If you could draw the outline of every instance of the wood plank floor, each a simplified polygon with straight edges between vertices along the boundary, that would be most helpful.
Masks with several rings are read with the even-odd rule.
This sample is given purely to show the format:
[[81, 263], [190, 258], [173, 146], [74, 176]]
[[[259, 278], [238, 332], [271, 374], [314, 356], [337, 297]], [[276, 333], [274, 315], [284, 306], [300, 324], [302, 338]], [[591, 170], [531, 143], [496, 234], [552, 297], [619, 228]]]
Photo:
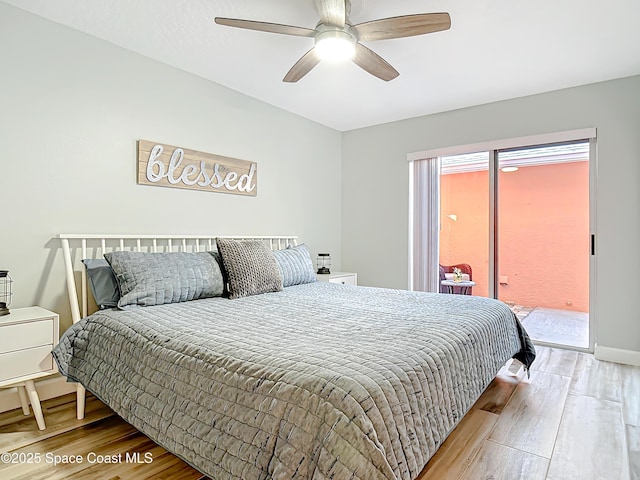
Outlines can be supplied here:
[[[575, 479], [640, 480], [640, 368], [596, 361], [592, 355], [537, 346], [538, 357], [532, 369], [531, 378], [511, 376], [504, 368], [448, 438], [420, 475], [418, 480], [552, 480]], [[109, 480], [180, 479], [209, 480], [204, 476], [127, 424], [94, 397], [88, 395], [86, 419], [75, 420], [75, 396], [70, 395], [42, 403], [48, 429], [39, 432], [32, 416], [24, 417], [20, 409], [0, 414], [0, 453], [10, 453], [10, 462], [0, 461], [0, 479], [102, 479]], [[70, 463], [73, 455], [82, 455], [82, 463]], [[51, 464], [56, 455], [68, 463]]]

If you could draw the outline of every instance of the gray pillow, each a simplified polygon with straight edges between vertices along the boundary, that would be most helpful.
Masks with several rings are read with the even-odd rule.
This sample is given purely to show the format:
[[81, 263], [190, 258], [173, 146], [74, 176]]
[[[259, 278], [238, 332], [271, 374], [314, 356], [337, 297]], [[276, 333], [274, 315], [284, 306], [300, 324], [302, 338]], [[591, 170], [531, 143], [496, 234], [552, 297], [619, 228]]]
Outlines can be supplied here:
[[236, 240], [216, 238], [218, 250], [222, 258], [223, 263], [229, 282], [229, 298], [233, 299], [263, 293], [281, 291], [283, 287], [282, 279], [273, 253], [263, 241], [257, 240]]
[[117, 280], [121, 295], [118, 305], [119, 309], [134, 305], [147, 306], [181, 302], [218, 296], [222, 296], [224, 289], [224, 281], [220, 266], [212, 254], [208, 252], [190, 253], [177, 252], [165, 253], [154, 253], [123, 251], [116, 251], [104, 255], [113, 270]]
[[118, 284], [113, 271], [108, 262], [104, 258], [98, 259], [85, 259], [81, 261], [85, 266], [88, 277], [91, 290], [97, 306], [101, 309], [113, 308], [117, 306], [120, 296]]
[[302, 244], [295, 247], [291, 247], [281, 250], [277, 250], [273, 252], [281, 274], [283, 282], [283, 287], [316, 282], [317, 280], [312, 260], [305, 244]]

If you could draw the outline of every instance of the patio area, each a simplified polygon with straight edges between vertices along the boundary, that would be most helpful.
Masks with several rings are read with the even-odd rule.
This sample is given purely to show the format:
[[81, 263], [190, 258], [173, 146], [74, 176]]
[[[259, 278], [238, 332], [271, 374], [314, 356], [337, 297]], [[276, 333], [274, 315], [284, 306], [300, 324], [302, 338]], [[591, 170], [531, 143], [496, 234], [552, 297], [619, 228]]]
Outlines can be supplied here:
[[519, 319], [533, 341], [583, 348], [589, 348], [589, 317], [588, 313], [539, 307], [527, 307], [514, 304], [511, 308]]

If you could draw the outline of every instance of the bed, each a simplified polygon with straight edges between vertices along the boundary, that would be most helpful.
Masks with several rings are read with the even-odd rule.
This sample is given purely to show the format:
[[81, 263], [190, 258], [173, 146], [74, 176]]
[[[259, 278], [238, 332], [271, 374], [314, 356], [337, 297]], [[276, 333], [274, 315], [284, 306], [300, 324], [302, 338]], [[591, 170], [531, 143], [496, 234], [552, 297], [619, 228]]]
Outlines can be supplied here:
[[[62, 374], [79, 384], [79, 412], [86, 387], [126, 421], [212, 479], [314, 479], [413, 480], [502, 367], [513, 356], [529, 366], [535, 355], [530, 340], [509, 308], [501, 302], [479, 297], [437, 294], [344, 285], [312, 281], [290, 282], [300, 271], [287, 272], [279, 262], [280, 289], [234, 297], [235, 266], [227, 269], [225, 249], [219, 250], [221, 271], [226, 274], [224, 295], [165, 303], [134, 305], [103, 309], [89, 315], [86, 270], [78, 266], [78, 258], [99, 257], [106, 252], [204, 252], [217, 250], [214, 237], [77, 236], [61, 235], [74, 325], [66, 331], [53, 353]], [[243, 239], [287, 255], [302, 248], [294, 236]], [[118, 253], [111, 257], [113, 271], [118, 271], [117, 258], [138, 258], [134, 254]], [[79, 270], [82, 288], [79, 306], [75, 280]], [[187, 288], [171, 294], [184, 296]], [[149, 298], [136, 293], [136, 301]]]

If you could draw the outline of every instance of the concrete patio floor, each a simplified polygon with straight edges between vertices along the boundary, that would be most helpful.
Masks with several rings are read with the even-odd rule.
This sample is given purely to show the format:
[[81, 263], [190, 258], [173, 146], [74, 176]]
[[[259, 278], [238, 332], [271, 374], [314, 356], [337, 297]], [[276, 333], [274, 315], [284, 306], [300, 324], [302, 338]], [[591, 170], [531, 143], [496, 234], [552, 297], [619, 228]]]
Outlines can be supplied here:
[[588, 313], [538, 307], [528, 307], [515, 305], [511, 307], [522, 323], [533, 341], [543, 342], [574, 347], [589, 348], [589, 317]]

